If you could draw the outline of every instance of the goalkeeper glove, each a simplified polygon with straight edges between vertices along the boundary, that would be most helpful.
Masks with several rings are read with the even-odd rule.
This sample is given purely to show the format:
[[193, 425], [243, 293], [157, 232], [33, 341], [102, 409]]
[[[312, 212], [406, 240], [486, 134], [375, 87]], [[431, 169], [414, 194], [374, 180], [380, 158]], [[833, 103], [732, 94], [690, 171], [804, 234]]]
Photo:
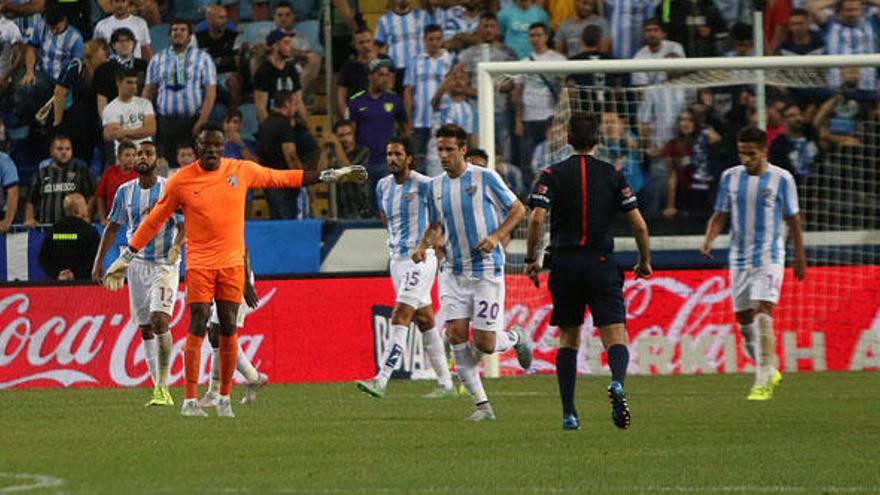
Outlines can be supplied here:
[[319, 178], [323, 182], [341, 182], [347, 180], [349, 180], [360, 183], [366, 181], [368, 174], [365, 168], [359, 165], [354, 165], [335, 169], [329, 169], [322, 171]]
[[125, 247], [119, 257], [110, 265], [104, 278], [104, 286], [111, 291], [116, 291], [122, 288], [124, 284], [124, 280], [127, 269], [132, 260], [134, 259], [135, 253], [130, 247]]

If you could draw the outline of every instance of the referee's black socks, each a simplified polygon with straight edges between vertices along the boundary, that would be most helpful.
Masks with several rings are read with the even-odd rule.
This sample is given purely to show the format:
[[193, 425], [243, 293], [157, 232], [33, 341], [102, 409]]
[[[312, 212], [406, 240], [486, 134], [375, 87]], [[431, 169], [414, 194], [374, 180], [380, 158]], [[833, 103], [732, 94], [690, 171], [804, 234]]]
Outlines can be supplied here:
[[576, 415], [574, 403], [575, 388], [577, 373], [577, 349], [565, 347], [558, 349], [556, 360], [556, 366], [557, 376], [563, 409], [563, 415]]
[[611, 370], [612, 380], [623, 384], [626, 377], [626, 373], [629, 361], [629, 355], [628, 348], [622, 344], [615, 344], [608, 348], [607, 353], [609, 366]]

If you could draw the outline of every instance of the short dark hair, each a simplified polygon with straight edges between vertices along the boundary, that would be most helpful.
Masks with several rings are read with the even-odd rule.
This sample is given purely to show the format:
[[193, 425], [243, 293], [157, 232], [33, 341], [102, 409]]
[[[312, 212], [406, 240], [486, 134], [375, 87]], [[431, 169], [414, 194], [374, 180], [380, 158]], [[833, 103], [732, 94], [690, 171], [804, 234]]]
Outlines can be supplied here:
[[746, 127], [737, 132], [737, 143], [749, 144], [755, 144], [762, 149], [766, 147], [766, 132], [756, 127]]
[[457, 144], [459, 148], [463, 147], [467, 145], [468, 136], [465, 130], [461, 127], [455, 124], [451, 124], [447, 123], [438, 128], [435, 135], [438, 139], [448, 137], [456, 138]]
[[602, 37], [602, 28], [596, 25], [587, 25], [584, 29], [582, 33], [582, 42], [584, 46], [596, 47], [600, 44]]
[[124, 36], [133, 41], [137, 44], [137, 40], [132, 30], [127, 27], [121, 27], [114, 30], [110, 38], [110, 43], [112, 44], [118, 42], [119, 38]]
[[407, 138], [403, 136], [392, 136], [386, 145], [395, 144], [401, 145], [403, 148], [406, 156], [414, 157], [413, 150], [411, 141]]
[[292, 5], [290, 2], [286, 1], [279, 1], [275, 6], [273, 10], [273, 12], [278, 10], [280, 8], [287, 8], [291, 10], [292, 11], [294, 10]]
[[122, 150], [127, 149], [131, 149], [137, 151], [137, 145], [132, 141], [128, 139], [122, 139], [119, 143], [117, 150], [117, 156], [120, 154]]
[[442, 27], [436, 24], [430, 24], [424, 27], [423, 37], [427, 37], [430, 33], [436, 32], [438, 32], [442, 33], [443, 31]]
[[489, 11], [485, 11], [480, 14], [479, 19], [480, 21], [487, 20], [492, 20], [497, 22], [497, 15], [494, 13]]
[[176, 18], [171, 21], [170, 26], [172, 27], [176, 25], [185, 25], [187, 28], [190, 34], [192, 34], [192, 25], [188, 20], [181, 18]]
[[465, 155], [466, 160], [472, 157], [477, 157], [482, 159], [488, 161], [488, 155], [486, 151], [480, 148], [469, 148]]
[[643, 29], [649, 26], [655, 26], [659, 27], [662, 31], [666, 32], [666, 28], [660, 18], [655, 17], [646, 20], [643, 24]]
[[219, 132], [225, 136], [225, 131], [221, 125], [215, 122], [207, 122], [201, 129], [200, 133], [211, 132]]
[[790, 12], [790, 17], [797, 16], [810, 17], [810, 13], [805, 9], [801, 8], [793, 8]]
[[752, 30], [752, 26], [745, 23], [739, 22], [734, 24], [731, 28], [730, 34], [733, 41], [752, 41], [753, 37]]
[[241, 111], [237, 109], [230, 108], [226, 112], [224, 116], [224, 122], [227, 122], [233, 118], [237, 117], [242, 120], [243, 120], [243, 115]]
[[354, 128], [355, 124], [350, 120], [342, 119], [333, 124], [332, 129], [334, 133], [338, 132], [338, 129], [342, 127], [350, 127]]
[[353, 35], [357, 35], [365, 33], [369, 33], [372, 35], [373, 32], [369, 27], [365, 26], [360, 26], [354, 31]]
[[600, 121], [595, 115], [588, 113], [573, 113], [568, 124], [568, 141], [575, 150], [582, 151], [590, 151], [599, 141]]
[[139, 74], [134, 67], [127, 67], [123, 66], [116, 70], [115, 75], [115, 81], [118, 83], [122, 81], [127, 78], [131, 77], [138, 78]]
[[194, 150], [194, 144], [189, 140], [183, 140], [185, 141], [178, 142], [175, 147], [175, 152], [179, 152], [182, 149], [189, 148]]
[[278, 108], [282, 106], [288, 102], [295, 93], [292, 91], [285, 90], [281, 90], [276, 92], [272, 96], [272, 108]]
[[55, 134], [54, 134], [50, 143], [50, 148], [55, 142], [60, 141], [65, 141], [65, 140], [72, 143], [70, 136], [64, 133], [57, 133]]
[[57, 25], [61, 22], [67, 20], [67, 16], [63, 9], [53, 2], [49, 2], [46, 7], [44, 14], [44, 18], [47, 25], [53, 27]]
[[528, 31], [539, 28], [543, 30], [545, 34], [549, 34], [549, 29], [547, 25], [545, 23], [541, 22], [537, 22], [530, 24], [528, 28]]

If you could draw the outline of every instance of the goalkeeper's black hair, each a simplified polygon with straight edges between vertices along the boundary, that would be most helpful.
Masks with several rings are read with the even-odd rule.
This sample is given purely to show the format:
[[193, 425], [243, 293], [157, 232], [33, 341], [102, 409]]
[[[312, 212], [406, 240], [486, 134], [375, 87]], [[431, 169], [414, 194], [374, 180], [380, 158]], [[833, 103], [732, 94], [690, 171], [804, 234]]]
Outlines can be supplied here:
[[600, 121], [594, 114], [580, 113], [573, 113], [568, 124], [568, 143], [577, 151], [588, 152], [599, 143]]

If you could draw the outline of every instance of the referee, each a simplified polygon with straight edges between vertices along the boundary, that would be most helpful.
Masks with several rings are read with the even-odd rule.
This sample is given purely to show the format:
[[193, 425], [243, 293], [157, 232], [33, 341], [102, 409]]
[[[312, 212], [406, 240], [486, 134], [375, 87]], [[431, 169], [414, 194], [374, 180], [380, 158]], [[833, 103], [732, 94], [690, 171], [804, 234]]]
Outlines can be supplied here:
[[629, 359], [623, 297], [623, 273], [613, 257], [613, 239], [608, 229], [615, 211], [624, 211], [631, 226], [639, 251], [639, 261], [634, 270], [637, 277], [651, 276], [648, 229], [637, 207], [637, 200], [622, 174], [611, 164], [597, 159], [591, 155], [599, 141], [599, 123], [593, 115], [574, 114], [569, 122], [568, 141], [573, 149], [572, 156], [545, 169], [537, 181], [528, 202], [532, 210], [528, 225], [527, 272], [537, 287], [540, 268], [538, 254], [547, 212], [552, 209], [551, 226], [552, 259], [549, 286], [553, 303], [551, 324], [559, 327], [560, 341], [556, 362], [558, 380], [563, 409], [563, 430], [579, 429], [579, 419], [574, 404], [578, 349], [580, 344], [580, 327], [583, 323], [586, 306], [590, 307], [594, 323], [598, 326], [613, 377], [607, 391], [612, 407], [612, 419], [617, 428], [626, 429], [630, 424], [630, 414], [623, 386]]

